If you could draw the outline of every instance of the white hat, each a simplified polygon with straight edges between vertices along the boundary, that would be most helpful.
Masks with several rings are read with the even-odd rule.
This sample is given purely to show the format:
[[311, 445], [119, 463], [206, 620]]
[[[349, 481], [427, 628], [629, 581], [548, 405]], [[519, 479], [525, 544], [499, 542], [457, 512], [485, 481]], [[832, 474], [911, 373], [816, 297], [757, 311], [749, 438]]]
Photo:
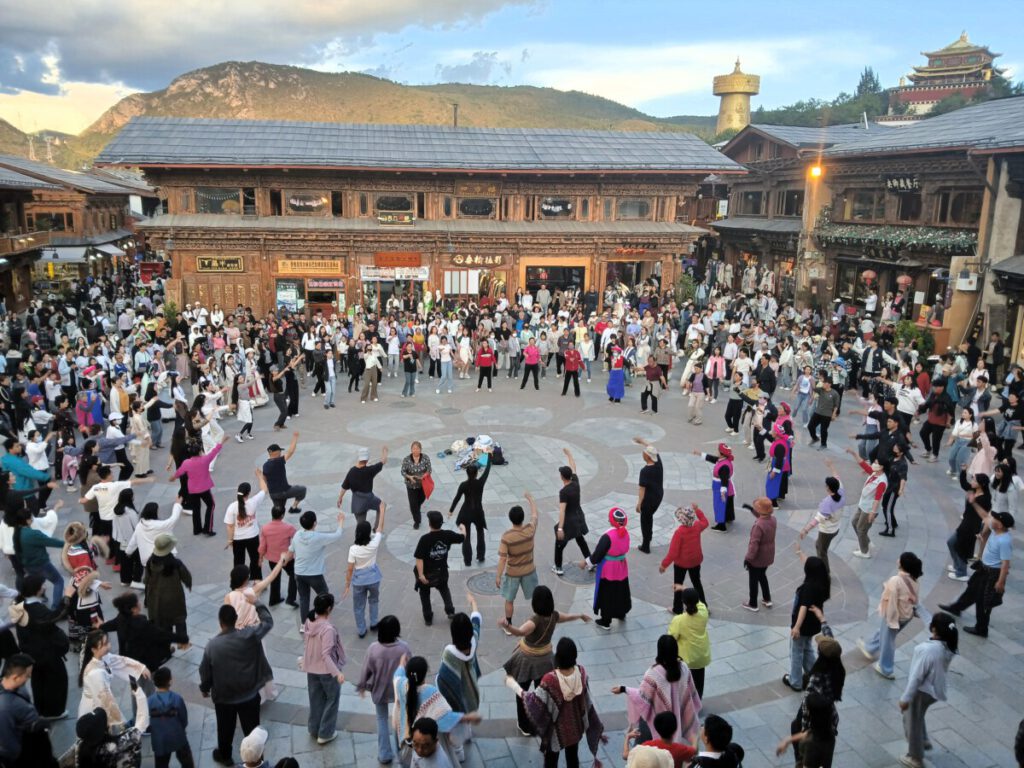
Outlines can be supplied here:
[[258, 763], [262, 760], [265, 746], [269, 736], [268, 732], [264, 729], [260, 727], [256, 727], [246, 736], [242, 740], [239, 749], [239, 753], [242, 761], [246, 763]]
[[359, 461], [368, 461], [370, 454], [369, 449], [364, 447], [358, 450], [357, 459]]
[[656, 461], [658, 458], [658, 449], [652, 445], [648, 445], [643, 448], [643, 453], [653, 460]]
[[109, 421], [119, 421], [123, 419], [123, 414], [115, 412], [110, 414], [108, 418]]

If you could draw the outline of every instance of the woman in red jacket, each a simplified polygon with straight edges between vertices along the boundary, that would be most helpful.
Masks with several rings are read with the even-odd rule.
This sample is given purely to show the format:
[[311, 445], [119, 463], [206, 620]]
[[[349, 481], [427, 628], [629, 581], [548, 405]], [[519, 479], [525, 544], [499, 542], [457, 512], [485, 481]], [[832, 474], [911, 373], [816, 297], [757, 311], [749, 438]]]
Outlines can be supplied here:
[[[700, 576], [700, 571], [703, 558], [701, 543], [701, 534], [709, 527], [709, 523], [703, 512], [693, 503], [685, 507], [676, 508], [675, 515], [679, 525], [673, 535], [668, 552], [662, 562], [659, 571], [663, 574], [671, 563], [674, 572], [673, 583], [681, 586], [689, 573], [692, 586], [697, 592], [701, 602], [707, 604]], [[673, 613], [677, 615], [683, 612], [682, 588], [674, 590], [673, 605]]]
[[492, 391], [492, 381], [494, 366], [496, 362], [495, 354], [487, 340], [482, 340], [476, 355], [475, 362], [478, 369], [478, 385], [476, 391], [479, 391], [485, 378], [486, 378], [488, 392]]

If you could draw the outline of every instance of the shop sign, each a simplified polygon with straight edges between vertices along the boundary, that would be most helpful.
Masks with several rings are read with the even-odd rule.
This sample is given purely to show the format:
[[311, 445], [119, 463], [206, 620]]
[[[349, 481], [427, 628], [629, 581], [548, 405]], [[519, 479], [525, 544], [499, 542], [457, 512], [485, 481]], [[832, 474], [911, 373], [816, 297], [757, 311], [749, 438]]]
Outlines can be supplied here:
[[379, 213], [377, 217], [378, 223], [385, 225], [412, 225], [416, 222], [414, 214], [406, 212], [396, 212], [394, 213]]
[[893, 192], [912, 191], [919, 191], [921, 187], [918, 175], [904, 174], [902, 175], [888, 175], [886, 178], [886, 189]]
[[286, 280], [278, 279], [276, 283], [275, 301], [277, 309], [295, 313], [301, 310], [305, 304], [305, 292], [302, 280]]
[[501, 190], [501, 184], [494, 182], [473, 181], [475, 182], [458, 182], [455, 188], [457, 197], [493, 197], [499, 195]]
[[728, 199], [718, 200], [716, 216], [719, 219], [726, 218], [728, 214]]
[[411, 267], [418, 268], [421, 264], [421, 254], [418, 252], [379, 252], [374, 254], [374, 266], [381, 267]]
[[453, 264], [461, 266], [504, 266], [506, 263], [504, 255], [468, 255], [456, 254], [452, 256]]
[[344, 290], [345, 286], [345, 281], [340, 279], [326, 278], [328, 279], [316, 278], [306, 278], [306, 286], [308, 290]]
[[621, 243], [619, 247], [615, 250], [638, 250], [642, 252], [646, 250], [658, 250], [658, 243], [655, 242], [631, 241]]
[[399, 280], [412, 281], [429, 281], [430, 266], [416, 267], [384, 267], [360, 265], [360, 279], [367, 282], [375, 282]]
[[344, 276], [344, 262], [340, 260], [327, 259], [303, 260], [282, 259], [278, 261], [277, 272], [282, 275], [331, 275]]
[[197, 272], [211, 273], [224, 272], [244, 272], [244, 264], [243, 257], [238, 256], [236, 257], [197, 257]]
[[289, 210], [294, 213], [319, 213], [325, 210], [330, 203], [330, 199], [326, 194], [320, 193], [298, 192], [289, 192], [287, 196], [287, 202]]

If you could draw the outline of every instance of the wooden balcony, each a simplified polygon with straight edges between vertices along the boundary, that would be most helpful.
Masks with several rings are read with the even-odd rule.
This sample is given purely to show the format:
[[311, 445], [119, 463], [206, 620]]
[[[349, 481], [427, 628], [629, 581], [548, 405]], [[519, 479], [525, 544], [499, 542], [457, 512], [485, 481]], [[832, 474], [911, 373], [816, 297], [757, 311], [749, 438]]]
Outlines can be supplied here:
[[37, 249], [50, 243], [50, 231], [35, 231], [33, 232], [13, 233], [9, 232], [5, 233], [0, 232], [0, 256], [12, 255]]

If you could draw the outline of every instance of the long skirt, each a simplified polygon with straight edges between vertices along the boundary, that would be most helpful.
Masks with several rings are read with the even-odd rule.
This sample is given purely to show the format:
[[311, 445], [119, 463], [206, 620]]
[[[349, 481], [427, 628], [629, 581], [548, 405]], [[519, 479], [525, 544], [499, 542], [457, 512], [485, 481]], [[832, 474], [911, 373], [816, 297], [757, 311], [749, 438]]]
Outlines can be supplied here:
[[593, 605], [594, 612], [600, 615], [602, 619], [624, 619], [631, 609], [631, 592], [628, 578], [614, 581], [600, 578], [598, 573], [598, 578], [595, 584], [595, 589]]
[[714, 479], [712, 488], [714, 517], [716, 524], [722, 524], [734, 521], [734, 496], [727, 496], [727, 499], [723, 501], [721, 497], [721, 481]]
[[625, 384], [624, 373], [622, 369], [612, 369], [609, 373], [609, 378], [606, 387], [606, 392], [609, 398], [616, 400], [621, 400], [625, 394]]

